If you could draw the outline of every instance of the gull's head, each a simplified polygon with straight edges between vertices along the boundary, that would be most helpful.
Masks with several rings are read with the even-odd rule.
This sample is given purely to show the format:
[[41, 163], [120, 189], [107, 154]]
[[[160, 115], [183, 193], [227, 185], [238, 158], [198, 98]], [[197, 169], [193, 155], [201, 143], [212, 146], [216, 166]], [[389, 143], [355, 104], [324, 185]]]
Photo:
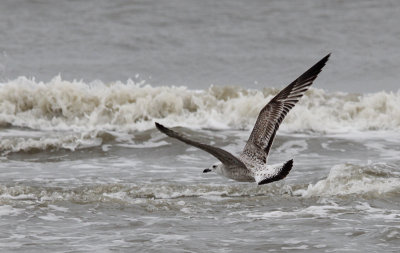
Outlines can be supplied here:
[[203, 173], [214, 172], [218, 172], [218, 170], [221, 170], [223, 165], [222, 163], [216, 163], [212, 165], [208, 168], [204, 169]]

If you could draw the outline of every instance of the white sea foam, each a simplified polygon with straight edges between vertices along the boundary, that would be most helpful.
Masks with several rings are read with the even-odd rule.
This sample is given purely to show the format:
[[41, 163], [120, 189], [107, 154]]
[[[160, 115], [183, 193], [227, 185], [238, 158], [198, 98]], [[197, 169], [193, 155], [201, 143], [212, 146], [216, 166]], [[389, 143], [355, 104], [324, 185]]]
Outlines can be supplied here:
[[0, 217], [3, 216], [9, 216], [9, 215], [13, 216], [17, 215], [22, 212], [22, 209], [13, 208], [12, 206], [6, 205], [1, 205], [0, 208]]
[[73, 151], [80, 148], [86, 148], [91, 147], [98, 146], [102, 144], [102, 139], [97, 137], [99, 132], [93, 131], [89, 132], [85, 132], [80, 134], [76, 133], [68, 133], [60, 135], [48, 136], [43, 136], [39, 138], [34, 138], [30, 137], [26, 138], [20, 137], [8, 138], [4, 138], [0, 139], [0, 149], [9, 152], [30, 151], [52, 149], [59, 149], [61, 148]]
[[361, 213], [365, 214], [367, 218], [375, 220], [377, 220], [381, 219], [387, 221], [385, 222], [390, 222], [394, 220], [396, 221], [400, 221], [400, 210], [392, 210], [384, 209], [373, 207], [368, 203], [366, 202], [362, 202], [364, 203], [359, 203], [356, 207]]
[[341, 207], [337, 205], [318, 205], [316, 206], [311, 206], [304, 208], [300, 208], [295, 210], [287, 211], [273, 211], [262, 213], [248, 213], [247, 216], [251, 218], [271, 219], [284, 218], [282, 217], [289, 218], [297, 218], [302, 217], [300, 218], [311, 217], [321, 217], [319, 218], [328, 217], [336, 217], [340, 215], [340, 212], [346, 209], [345, 207]]
[[39, 216], [40, 219], [48, 221], [58, 221], [64, 218], [63, 216], [58, 216], [52, 213], [47, 213], [47, 214], [43, 216]]
[[[105, 84], [99, 81], [90, 83], [62, 80], [59, 76], [46, 83], [23, 77], [0, 84], [0, 125], [9, 125], [44, 130], [73, 130], [77, 131], [100, 130], [113, 130], [121, 132], [128, 132], [153, 128], [153, 122], [157, 120], [169, 125], [178, 125], [202, 128], [210, 128], [223, 129], [230, 128], [251, 129], [260, 110], [279, 90], [272, 88], [266, 88], [262, 91], [245, 89], [236, 87], [211, 87], [203, 91], [190, 90], [185, 87], [154, 87], [140, 83], [135, 83], [130, 80], [125, 83], [117, 82], [109, 84]], [[395, 93], [381, 92], [363, 95], [339, 93], [331, 93], [318, 89], [311, 88], [287, 117], [282, 126], [284, 130], [295, 131], [344, 132], [352, 130], [400, 130], [400, 92]]]
[[328, 203], [330, 204], [322, 205], [315, 205], [306, 207], [302, 207], [294, 209], [273, 211], [265, 212], [255, 212], [247, 211], [246, 216], [250, 218], [271, 220], [284, 219], [295, 219], [314, 218], [316, 217], [321, 218], [338, 219], [342, 219], [341, 215], [342, 216], [352, 212], [362, 214], [362, 218], [365, 219], [382, 220], [386, 222], [400, 221], [400, 214], [398, 210], [384, 209], [376, 208], [372, 207], [366, 202], [358, 203], [355, 205], [339, 205], [333, 202]]
[[[300, 185], [289, 185], [284, 182], [275, 183], [260, 187], [254, 184], [224, 184], [220, 185], [206, 184], [156, 184], [152, 183], [136, 184], [103, 184], [91, 185], [73, 188], [68, 188], [15, 185], [0, 185], [0, 201], [7, 202], [21, 201], [34, 202], [42, 202], [67, 201], [88, 203], [95, 202], [114, 202], [137, 203], [149, 200], [176, 200], [180, 206], [183, 202], [182, 198], [201, 198], [216, 202], [236, 197], [253, 197], [257, 196], [270, 197], [300, 198], [323, 197], [331, 207], [332, 203], [328, 200], [332, 197], [345, 197], [360, 195], [369, 198], [376, 198], [388, 194], [400, 194], [400, 175], [394, 168], [384, 164], [357, 165], [351, 164], [341, 164], [333, 167], [326, 178], [308, 186]], [[287, 215], [283, 209], [263, 215], [270, 217]], [[326, 214], [318, 208], [314, 210], [311, 206], [305, 213], [311, 212], [322, 216]], [[60, 212], [55, 205], [51, 205], [50, 208]], [[333, 209], [338, 208], [333, 204]]]
[[[191, 197], [189, 198], [198, 197], [209, 199], [216, 201], [225, 199], [231, 197], [266, 196], [284, 194], [282, 187], [277, 184], [266, 187], [259, 187], [250, 184], [246, 185], [242, 184], [236, 185], [205, 185], [201, 184], [195, 185], [165, 184], [142, 184], [138, 185], [116, 184], [104, 184], [73, 188], [69, 189], [48, 187], [16, 185], [12, 186], [0, 185], [0, 201], [9, 202], [19, 201], [34, 202], [42, 202], [67, 201], [88, 203], [93, 202], [119, 202], [134, 203], [146, 200], [170, 200], [175, 199], [179, 206], [183, 203], [181, 198]], [[50, 208], [60, 212], [52, 205]]]
[[358, 165], [352, 164], [339, 164], [332, 167], [329, 174], [326, 179], [321, 180], [314, 184], [310, 184], [307, 189], [299, 189], [294, 192], [295, 195], [300, 195], [304, 197], [327, 196], [337, 196], [356, 195], [377, 196], [389, 193], [400, 193], [400, 178], [398, 173], [392, 172], [387, 165], [381, 164]]

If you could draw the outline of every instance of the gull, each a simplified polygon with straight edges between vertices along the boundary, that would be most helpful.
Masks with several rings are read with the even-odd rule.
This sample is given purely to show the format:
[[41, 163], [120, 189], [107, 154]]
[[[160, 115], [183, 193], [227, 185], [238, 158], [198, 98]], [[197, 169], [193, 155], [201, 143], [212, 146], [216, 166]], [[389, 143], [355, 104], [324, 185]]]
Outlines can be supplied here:
[[168, 136], [205, 151], [217, 158], [220, 162], [213, 165], [203, 171], [203, 173], [212, 172], [240, 182], [255, 182], [259, 185], [261, 185], [284, 179], [289, 173], [293, 166], [293, 158], [283, 164], [271, 165], [267, 164], [267, 157], [275, 137], [277, 130], [287, 114], [295, 105], [312, 84], [325, 65], [329, 58], [330, 54], [328, 54], [299, 77], [282, 90], [263, 107], [259, 114], [253, 129], [247, 142], [243, 150], [238, 157], [225, 150], [217, 147], [201, 143], [190, 139], [185, 136], [170, 129], [156, 122], [155, 125], [157, 129]]

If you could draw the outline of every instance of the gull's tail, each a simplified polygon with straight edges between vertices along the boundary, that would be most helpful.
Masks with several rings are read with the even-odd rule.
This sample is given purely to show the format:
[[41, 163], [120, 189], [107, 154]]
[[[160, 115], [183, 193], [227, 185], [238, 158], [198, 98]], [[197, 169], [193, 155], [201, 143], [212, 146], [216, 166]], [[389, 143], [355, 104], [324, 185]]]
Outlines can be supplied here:
[[257, 185], [261, 185], [284, 179], [289, 173], [293, 166], [293, 159], [292, 159], [288, 161], [285, 164], [277, 170], [275, 174], [271, 177], [266, 178], [257, 183], [259, 184]]

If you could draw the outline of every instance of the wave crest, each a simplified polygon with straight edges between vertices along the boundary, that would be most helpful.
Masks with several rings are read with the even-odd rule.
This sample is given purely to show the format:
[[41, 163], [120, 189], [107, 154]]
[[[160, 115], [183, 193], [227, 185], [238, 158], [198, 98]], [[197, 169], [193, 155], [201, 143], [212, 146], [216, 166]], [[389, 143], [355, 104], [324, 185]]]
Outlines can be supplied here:
[[[45, 130], [111, 130], [128, 132], [149, 129], [154, 127], [153, 122], [159, 120], [169, 125], [178, 125], [202, 128], [211, 128], [222, 129], [227, 128], [250, 129], [262, 107], [277, 93], [278, 89], [268, 88], [261, 91], [228, 86], [222, 87], [211, 86], [206, 90], [199, 91], [181, 87], [170, 86], [154, 87], [140, 83], [136, 83], [130, 80], [125, 83], [118, 82], [109, 84], [105, 84], [100, 81], [89, 83], [81, 81], [64, 81], [59, 76], [46, 83], [23, 77], [0, 84], [0, 126], [14, 126]], [[311, 88], [287, 117], [282, 126], [283, 130], [294, 131], [340, 132], [351, 130], [398, 130], [400, 126], [400, 92], [380, 92], [364, 95], [340, 93], [330, 93], [319, 89]]]
[[220, 185], [208, 184], [177, 184], [172, 182], [168, 184], [147, 183], [141, 184], [99, 184], [65, 188], [61, 187], [45, 187], [41, 185], [0, 185], [0, 203], [8, 204], [17, 201], [49, 202], [60, 201], [65, 201], [81, 203], [114, 202], [133, 204], [138, 201], [169, 200], [178, 200], [184, 198], [204, 198], [214, 200], [220, 200], [232, 198], [264, 197], [273, 198], [286, 198], [299, 197], [303, 198], [318, 197], [344, 197], [361, 196], [367, 198], [378, 198], [386, 194], [393, 194], [397, 196], [400, 192], [400, 174], [386, 164], [372, 164], [364, 166], [348, 164], [340, 164], [333, 167], [326, 179], [321, 180], [314, 184], [307, 185], [301, 184], [287, 184], [283, 181], [276, 183], [265, 185], [261, 187], [254, 184], [224, 184]]
[[390, 167], [386, 164], [354, 165], [356, 164], [340, 164], [332, 167], [329, 174], [326, 179], [321, 180], [314, 184], [310, 184], [307, 189], [300, 189], [294, 192], [295, 195], [300, 195], [304, 197], [346, 196], [351, 195], [363, 195], [372, 197], [376, 197], [383, 194], [393, 193], [397, 194], [400, 193], [400, 175], [397, 173], [392, 171]]
[[98, 202], [112, 202], [119, 201], [129, 203], [133, 203], [137, 200], [172, 199], [189, 198], [198, 197], [203, 198], [222, 197], [226, 198], [235, 197], [264, 196], [272, 196], [285, 194], [289, 194], [292, 190], [287, 186], [282, 187], [280, 184], [271, 185], [267, 187], [258, 187], [255, 185], [246, 185], [242, 184], [234, 185], [205, 185], [201, 184], [195, 185], [159, 184], [102, 184], [72, 188], [51, 187], [18, 185], [11, 186], [7, 185], [0, 185], [0, 203], [7, 203], [18, 201], [50, 202], [59, 201], [67, 201], [83, 203]]

